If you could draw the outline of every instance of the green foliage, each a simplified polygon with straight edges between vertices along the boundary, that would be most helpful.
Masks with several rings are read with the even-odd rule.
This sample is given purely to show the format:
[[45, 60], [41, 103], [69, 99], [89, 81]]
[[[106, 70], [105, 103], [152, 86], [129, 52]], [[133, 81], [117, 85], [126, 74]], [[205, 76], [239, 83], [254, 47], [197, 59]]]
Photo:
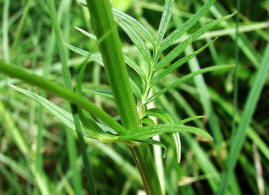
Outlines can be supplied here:
[[[243, 194], [247, 191], [254, 194], [267, 194], [269, 188], [266, 179], [268, 170], [269, 148], [266, 133], [268, 126], [266, 88], [262, 90], [268, 83], [268, 47], [264, 49], [269, 37], [264, 29], [268, 27], [267, 17], [268, 9], [255, 3], [251, 6], [237, 1], [236, 10], [233, 1], [222, 2], [213, 0], [194, 1], [174, 0], [155, 1], [151, 0], [119, 1], [99, 0], [77, 0], [78, 6], [70, 0], [47, 0], [43, 2], [29, 0], [24, 3], [5, 0], [0, 4], [2, 15], [0, 67], [1, 78], [0, 83], [0, 194], [135, 194], [144, 187], [147, 194], [206, 194], [210, 193], [223, 194]], [[244, 182], [239, 174], [244, 174]], [[114, 184], [107, 184], [108, 179]]]

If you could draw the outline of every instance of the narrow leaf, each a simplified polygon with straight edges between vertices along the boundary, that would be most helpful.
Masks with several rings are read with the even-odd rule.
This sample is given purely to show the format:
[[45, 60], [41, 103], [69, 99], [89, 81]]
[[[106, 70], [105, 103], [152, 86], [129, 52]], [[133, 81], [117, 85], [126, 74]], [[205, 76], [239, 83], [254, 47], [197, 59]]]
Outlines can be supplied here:
[[97, 40], [96, 36], [80, 28], [76, 26], [75, 25], [75, 29], [82, 33], [83, 34], [91, 39], [96, 40]]
[[[115, 18], [121, 18], [119, 19], [123, 20], [135, 29], [140, 35], [144, 37], [149, 41], [150, 41], [153, 46], [155, 44], [155, 40], [151, 33], [138, 21], [134, 18], [127, 14], [121, 11], [114, 8], [112, 8], [113, 14]], [[87, 7], [87, 4], [85, 0], [77, 0], [78, 4], [83, 5], [81, 6]]]
[[106, 97], [113, 99], [114, 98], [111, 90], [107, 90], [95, 89], [83, 89], [84, 92], [87, 93], [95, 95], [98, 95]]
[[202, 69], [198, 71], [190, 73], [191, 74], [186, 75], [179, 79], [174, 82], [168, 86], [162, 89], [156, 93], [151, 97], [150, 97], [146, 103], [147, 104], [149, 103], [161, 95], [165, 93], [171, 89], [177, 86], [181, 83], [193, 78], [194, 77], [200, 74], [201, 74], [214, 71], [221, 69], [225, 69], [235, 67], [232, 65], [217, 65], [219, 66], [214, 66]]
[[14, 78], [20, 79], [27, 83], [45, 90], [65, 99], [70, 102], [77, 105], [79, 107], [91, 113], [99, 118], [118, 132], [120, 132], [124, 131], [124, 128], [118, 123], [112, 119], [112, 117], [102, 110], [84, 98], [76, 94], [71, 91], [64, 88], [58, 85], [53, 82], [47, 80], [42, 77], [36, 75], [28, 72], [23, 69], [13, 65], [5, 63], [3, 60], [0, 60], [0, 70], [1, 72]]
[[219, 188], [217, 192], [217, 194], [221, 194], [219, 195], [225, 194], [225, 192], [228, 186], [231, 177], [235, 167], [246, 136], [247, 129], [250, 123], [251, 119], [253, 115], [258, 101], [268, 73], [269, 67], [269, 43], [268, 41], [267, 45], [262, 62], [261, 63], [258, 70], [257, 69], [257, 74], [246, 101], [240, 122], [233, 136], [232, 143], [229, 155], [228, 154], [227, 165], [227, 173], [222, 177]]
[[153, 46], [155, 43], [154, 37], [152, 35], [141, 23], [134, 18], [127, 14], [116, 9], [113, 9], [113, 15], [118, 17], [126, 22], [130, 25], [135, 29], [137, 33], [140, 33], [140, 35], [145, 37], [148, 41], [150, 41]]
[[210, 140], [211, 142], [213, 139], [210, 134], [203, 130], [199, 128], [182, 125], [175, 124], [171, 125], [165, 124], [163, 124], [161, 125], [148, 126], [142, 127], [129, 129], [126, 131], [120, 136], [118, 136], [118, 139], [127, 141], [130, 140], [144, 140], [154, 136], [166, 133], [178, 133], [176, 132], [183, 133], [190, 133], [201, 136]]
[[195, 116], [193, 117], [189, 117], [178, 122], [177, 124], [184, 124], [188, 122], [200, 119], [206, 118], [206, 116]]
[[186, 49], [186, 47], [196, 40], [202, 35], [216, 25], [228, 19], [233, 16], [236, 12], [232, 14], [221, 18], [214, 21], [204, 26], [197, 31], [193, 34], [191, 35], [176, 47], [167, 55], [155, 66], [157, 67], [163, 67], [170, 63], [173, 60]]
[[139, 101], [143, 100], [142, 99], [142, 94], [140, 89], [136, 83], [131, 79], [129, 79], [132, 90], [135, 96], [136, 96]]
[[[216, 39], [213, 40], [207, 43], [202, 47], [190, 54], [182, 58], [164, 70], [156, 76], [153, 78], [152, 83], [155, 84], [157, 83], [163, 78], [173, 71], [178, 68], [182, 65], [187, 62], [192, 58], [200, 53], [210, 45], [214, 43]], [[163, 68], [164, 67], [159, 66], [155, 68], [157, 69], [155, 70], [159, 70]]]
[[121, 19], [117, 17], [116, 16], [116, 21], [120, 26], [126, 33], [127, 34], [138, 49], [142, 55], [145, 61], [149, 64], [151, 63], [151, 58], [149, 50], [146, 45], [145, 43], [133, 28], [127, 23]]
[[157, 38], [157, 44], [160, 44], [164, 36], [166, 31], [172, 15], [173, 5], [174, 0], [166, 0], [165, 2], [164, 9], [161, 20], [158, 31]]
[[[74, 52], [80, 55], [87, 57], [89, 54], [89, 52], [87, 51], [74, 46], [67, 43], [64, 43], [65, 46]], [[102, 55], [92, 53], [89, 59], [90, 60], [95, 62], [103, 66], [104, 66], [103, 63], [101, 56]]]
[[146, 117], [151, 116], [153, 116], [159, 119], [165, 124], [173, 124], [173, 120], [171, 116], [165, 111], [157, 108], [153, 108], [148, 110], [147, 110], [145, 114]]
[[171, 33], [168, 37], [163, 40], [161, 46], [162, 50], [164, 50], [170, 46], [171, 46], [172, 43], [179, 38], [185, 33], [194, 25], [198, 22], [201, 17], [206, 14], [211, 6], [215, 1], [216, 0], [208, 0], [206, 4], [194, 15], [180, 26], [181, 27], [177, 29]]
[[[144, 80], [146, 79], [146, 77], [144, 71], [132, 60], [128, 57], [129, 56], [124, 55], [124, 59], [127, 65], [132, 69]], [[89, 52], [87, 51], [74, 46], [67, 43], [65, 43], [66, 48], [67, 47], [74, 52], [80, 55], [85, 56], [85, 57], [89, 55]], [[94, 61], [102, 66], [104, 66], [101, 56], [102, 55], [96, 54], [91, 54], [90, 60]]]
[[[71, 129], [75, 131], [74, 121], [71, 113], [66, 111], [55, 104], [46, 99], [41, 96], [40, 96], [33, 92], [17, 87], [13, 85], [10, 85], [13, 89], [33, 99], [39, 103], [43, 106], [61, 121], [67, 126]], [[89, 131], [87, 131], [88, 135], [92, 138], [97, 138], [100, 136], [98, 135], [104, 132], [97, 130], [99, 129], [93, 128], [91, 126]], [[90, 126], [88, 125], [87, 125], [88, 127]]]

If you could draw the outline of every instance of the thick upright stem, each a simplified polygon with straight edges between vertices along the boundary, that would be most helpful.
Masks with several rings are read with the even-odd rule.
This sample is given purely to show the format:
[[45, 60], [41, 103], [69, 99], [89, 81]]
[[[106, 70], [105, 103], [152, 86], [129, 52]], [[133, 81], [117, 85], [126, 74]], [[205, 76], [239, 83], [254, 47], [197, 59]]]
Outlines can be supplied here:
[[[117, 29], [113, 17], [111, 7], [108, 0], [87, 0], [88, 7], [90, 11], [92, 22], [96, 35], [99, 39], [107, 33], [109, 33], [104, 40], [100, 43], [99, 48], [104, 62], [106, 74], [111, 87], [122, 122], [125, 128], [127, 129], [141, 126], [138, 113], [136, 109], [135, 101], [130, 86], [129, 79], [122, 51], [121, 44]], [[162, 194], [159, 179], [156, 171], [154, 162], [148, 145], [142, 144], [134, 146], [130, 146], [136, 163], [142, 177], [147, 194], [152, 195], [158, 195]]]

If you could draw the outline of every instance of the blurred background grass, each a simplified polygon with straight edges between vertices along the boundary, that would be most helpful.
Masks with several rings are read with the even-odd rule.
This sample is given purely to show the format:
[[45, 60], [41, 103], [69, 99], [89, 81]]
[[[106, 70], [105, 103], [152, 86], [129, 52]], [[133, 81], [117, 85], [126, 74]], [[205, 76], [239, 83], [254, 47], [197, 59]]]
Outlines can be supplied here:
[[[233, 80], [234, 71], [216, 72], [199, 77], [192, 81], [180, 85], [175, 89], [156, 100], [157, 107], [164, 108], [177, 120], [196, 115], [208, 115], [209, 112], [214, 114], [202, 121], [195, 121], [194, 125], [207, 129], [212, 135], [217, 127], [221, 133], [221, 140], [212, 144], [205, 142], [198, 137], [193, 137], [182, 134], [182, 162], [177, 164], [174, 145], [170, 145], [172, 137], [168, 135], [162, 136], [162, 140], [168, 147], [166, 156], [163, 160], [167, 194], [212, 194], [217, 188], [221, 173], [226, 170], [225, 160], [228, 154], [232, 139], [232, 121], [240, 122], [241, 113], [256, 75], [256, 71], [261, 63], [266, 44], [269, 39], [268, 29], [269, 25], [269, 0], [243, 0], [240, 7], [238, 28], [239, 34], [237, 42], [235, 36], [236, 17], [220, 24], [186, 49], [185, 54], [190, 53], [215, 37], [219, 37], [217, 41], [212, 45], [161, 83], [160, 87], [164, 86], [193, 69], [212, 65], [231, 64], [238, 64], [238, 84], [237, 109], [233, 105], [233, 93], [235, 88]], [[36, 183], [36, 178], [41, 178], [52, 189], [55, 194], [74, 194], [74, 187], [71, 181], [70, 169], [66, 144], [65, 126], [53, 115], [37, 103], [8, 87], [7, 83], [11, 83], [43, 95], [58, 105], [64, 107], [63, 101], [39, 90], [28, 86], [16, 80], [8, 79], [1, 75], [0, 90], [0, 194], [40, 194], [40, 188]], [[59, 56], [46, 0], [19, 0], [15, 1], [3, 0], [0, 4], [1, 27], [0, 32], [0, 58], [28, 69], [58, 83], [62, 84]], [[247, 138], [244, 143], [231, 183], [228, 194], [269, 194], [269, 188], [269, 138], [268, 134], [269, 122], [269, 87], [268, 75], [256, 109], [247, 132]], [[99, 194], [136, 194], [138, 190], [142, 190], [141, 180], [136, 169], [130, 152], [126, 146], [121, 144], [103, 144], [93, 140], [87, 149], [91, 160], [97, 190]], [[74, 28], [76, 26], [86, 30], [92, 32], [88, 10], [81, 7], [75, 1], [67, 0], [56, 0], [58, 19], [61, 23], [62, 35], [64, 41], [82, 49], [88, 50], [94, 42]], [[164, 0], [132, 0], [125, 1], [113, 0], [114, 6], [136, 18], [149, 28], [152, 33], [156, 34], [163, 9]], [[169, 25], [168, 33], [192, 16], [203, 4], [206, 0], [175, 0], [174, 13], [172, 21]], [[210, 10], [190, 31], [194, 32], [206, 23], [235, 11], [236, 2], [231, 0], [222, 1], [218, 0]], [[91, 89], [109, 89], [103, 68], [94, 63], [90, 63], [83, 86], [84, 90]], [[44, 160], [43, 167], [45, 174], [39, 177], [33, 177], [36, 173], [31, 169], [37, 150], [37, 128], [44, 128], [43, 135], [44, 139], [41, 151]], [[139, 53], [125, 33], [119, 30], [125, 53], [139, 64], [144, 63]], [[112, 115], [117, 116], [114, 103], [110, 98], [88, 94], [87, 97]], [[68, 60], [74, 80], [79, 66], [84, 58], [67, 49]], [[79, 169], [83, 169], [80, 152], [76, 163]], [[86, 176], [82, 170], [81, 177], [85, 190]], [[22, 152], [28, 147], [32, 152], [26, 155]], [[238, 61], [236, 55], [237, 46], [239, 51]]]

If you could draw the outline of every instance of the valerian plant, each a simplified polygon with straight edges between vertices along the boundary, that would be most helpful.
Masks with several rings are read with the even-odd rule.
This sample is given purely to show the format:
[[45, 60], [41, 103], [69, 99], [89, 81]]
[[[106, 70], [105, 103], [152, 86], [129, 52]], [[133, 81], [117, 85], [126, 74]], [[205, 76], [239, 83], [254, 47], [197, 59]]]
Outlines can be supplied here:
[[[152, 194], [163, 194], [150, 149], [150, 144], [156, 144], [165, 147], [160, 141], [152, 140], [153, 136], [168, 133], [173, 134], [174, 141], [177, 147], [178, 161], [180, 161], [181, 146], [179, 133], [190, 133], [204, 137], [209, 140], [213, 140], [209, 133], [196, 127], [185, 125], [189, 121], [200, 119], [200, 116], [188, 118], [181, 121], [174, 121], [170, 115], [164, 109], [156, 108], [149, 108], [148, 105], [165, 93], [176, 86], [193, 78], [197, 75], [222, 69], [228, 69], [233, 67], [228, 65], [212, 66], [184, 75], [160, 90], [156, 90], [169, 74], [181, 67], [192, 58], [200, 53], [216, 40], [210, 41], [192, 53], [179, 59], [177, 58], [188, 46], [213, 27], [233, 16], [233, 14], [213, 21], [203, 26], [192, 34], [187, 33], [210, 8], [215, 0], [210, 0], [195, 14], [178, 28], [167, 35], [167, 30], [173, 11], [173, 0], [166, 0], [159, 27], [156, 34], [151, 33], [144, 25], [134, 18], [116, 9], [112, 9], [108, 0], [78, 0], [79, 5], [88, 7], [90, 13], [94, 33], [90, 33], [78, 27], [75, 28], [95, 42], [95, 46], [88, 51], [78, 48], [62, 41], [59, 27], [55, 13], [51, 15], [60, 53], [65, 83], [65, 88], [40, 76], [35, 75], [4, 61], [0, 60], [0, 71], [5, 74], [47, 91], [68, 101], [70, 109], [65, 110], [43, 97], [33, 92], [10, 85], [13, 89], [33, 99], [41, 104], [72, 130], [72, 135], [78, 138], [82, 151], [85, 168], [89, 166], [88, 158], [85, 152], [88, 139], [96, 139], [102, 142], [121, 142], [127, 144], [131, 150], [140, 173], [147, 193]], [[87, 65], [90, 60], [104, 67], [111, 91], [93, 90], [89, 93], [112, 97], [115, 101], [119, 116], [116, 120], [107, 113], [86, 99], [81, 86]], [[64, 46], [86, 58], [80, 67], [75, 88], [73, 88], [69, 71], [64, 53]], [[136, 63], [134, 59], [123, 53], [117, 28], [117, 24], [127, 34], [137, 48], [144, 61], [143, 65]], [[91, 170], [87, 169], [90, 190], [90, 194], [96, 194], [91, 174]], [[173, 45], [175, 47], [161, 58], [162, 54]], [[128, 75], [127, 66], [135, 74]], [[159, 125], [152, 121], [151, 117], [157, 118]], [[186, 38], [178, 43], [179, 38], [187, 34]], [[99, 48], [100, 53], [94, 53], [95, 47]], [[52, 0], [48, 3], [53, 10]]]

